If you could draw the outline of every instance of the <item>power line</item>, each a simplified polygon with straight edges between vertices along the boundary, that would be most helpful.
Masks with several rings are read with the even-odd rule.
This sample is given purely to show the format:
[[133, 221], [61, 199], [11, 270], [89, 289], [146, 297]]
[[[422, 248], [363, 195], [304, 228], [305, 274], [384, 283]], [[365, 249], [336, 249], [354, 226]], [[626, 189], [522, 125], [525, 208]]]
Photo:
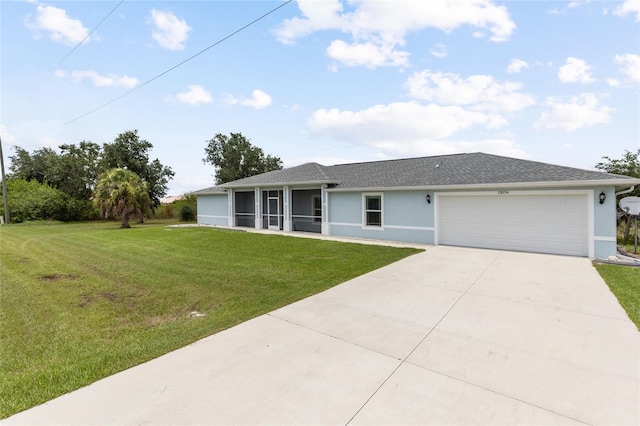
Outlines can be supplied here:
[[68, 125], [113, 103], [135, 91], [143, 87], [179, 67], [195, 58], [205, 52], [223, 42], [247, 28], [258, 22], [268, 16], [290, 3], [293, 0], [287, 0], [282, 4], [280, 5], [233, 32], [186, 59], [161, 73], [139, 85], [127, 91], [121, 95], [75, 118], [63, 124]]
[[85, 42], [102, 23], [112, 15], [115, 11], [124, 1], [125, 0], [121, 0], [95, 27], [89, 32], [85, 38], [81, 41], [64, 57], [59, 61], [57, 65], [59, 65], [64, 61], [81, 45]]

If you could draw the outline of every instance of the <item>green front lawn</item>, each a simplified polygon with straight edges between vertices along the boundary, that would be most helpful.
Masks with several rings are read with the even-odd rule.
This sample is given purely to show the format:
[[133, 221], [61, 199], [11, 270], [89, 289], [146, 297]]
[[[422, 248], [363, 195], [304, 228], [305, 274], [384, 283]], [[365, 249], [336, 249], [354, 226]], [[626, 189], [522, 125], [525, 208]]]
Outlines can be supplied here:
[[640, 268], [627, 266], [604, 264], [596, 264], [595, 267], [616, 297], [631, 319], [636, 325], [640, 331]]
[[[205, 228], [167, 228], [162, 225], [145, 224], [122, 230], [114, 222], [93, 224], [11, 225], [0, 227], [0, 419], [13, 414], [257, 316], [418, 252], [413, 249], [363, 245]], [[206, 315], [201, 317], [189, 316], [194, 310]]]

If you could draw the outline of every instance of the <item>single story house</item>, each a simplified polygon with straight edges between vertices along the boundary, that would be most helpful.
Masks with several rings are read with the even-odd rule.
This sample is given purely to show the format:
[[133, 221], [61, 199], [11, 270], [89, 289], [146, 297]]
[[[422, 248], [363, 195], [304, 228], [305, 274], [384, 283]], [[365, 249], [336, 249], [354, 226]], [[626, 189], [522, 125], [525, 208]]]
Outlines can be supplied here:
[[439, 245], [449, 245], [524, 251], [601, 258], [616, 254], [616, 194], [627, 192], [640, 183], [640, 179], [482, 153], [460, 154], [325, 166], [312, 163], [265, 173], [194, 192], [197, 197], [198, 224], [276, 230], [287, 232], [313, 232], [328, 235]]

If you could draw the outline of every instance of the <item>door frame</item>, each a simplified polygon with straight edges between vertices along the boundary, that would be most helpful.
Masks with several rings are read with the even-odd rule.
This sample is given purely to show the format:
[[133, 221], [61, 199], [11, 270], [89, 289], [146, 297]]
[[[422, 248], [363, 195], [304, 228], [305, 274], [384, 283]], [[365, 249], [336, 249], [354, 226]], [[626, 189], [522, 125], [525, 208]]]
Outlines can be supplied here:
[[[265, 190], [267, 193], [266, 213], [267, 223], [267, 228], [270, 230], [280, 230], [282, 226], [282, 220], [281, 203], [280, 190]], [[276, 209], [276, 213], [272, 212], [272, 208], [271, 201], [275, 201]], [[274, 216], [276, 219], [276, 224], [272, 224], [272, 219]], [[275, 192], [275, 197], [270, 194], [273, 192]]]

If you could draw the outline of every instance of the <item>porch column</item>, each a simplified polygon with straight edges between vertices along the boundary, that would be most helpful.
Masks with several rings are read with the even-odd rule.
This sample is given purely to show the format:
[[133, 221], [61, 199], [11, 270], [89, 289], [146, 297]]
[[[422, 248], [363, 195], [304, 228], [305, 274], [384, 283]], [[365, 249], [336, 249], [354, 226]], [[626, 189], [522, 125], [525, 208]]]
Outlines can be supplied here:
[[234, 193], [233, 189], [229, 189], [227, 190], [228, 200], [228, 226], [231, 227], [235, 227], [235, 211], [233, 199], [234, 199]]
[[255, 224], [255, 229], [263, 229], [262, 214], [262, 201], [261, 190], [258, 186], [254, 191], [254, 198], [255, 204], [254, 208]]
[[322, 214], [321, 221], [321, 234], [326, 235], [330, 235], [329, 222], [329, 201], [328, 194], [326, 191], [327, 185], [322, 185], [321, 188]]
[[288, 186], [284, 186], [283, 189], [283, 231], [287, 232], [291, 231], [291, 219], [290, 198], [290, 191]]

